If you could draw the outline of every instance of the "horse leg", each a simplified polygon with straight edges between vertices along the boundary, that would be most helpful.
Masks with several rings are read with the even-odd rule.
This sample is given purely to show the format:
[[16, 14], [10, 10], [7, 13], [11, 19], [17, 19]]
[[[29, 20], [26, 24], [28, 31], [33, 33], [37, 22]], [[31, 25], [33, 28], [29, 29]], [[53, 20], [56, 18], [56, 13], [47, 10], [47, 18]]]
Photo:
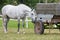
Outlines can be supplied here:
[[26, 19], [22, 19], [22, 23], [23, 29], [23, 33], [25, 33], [24, 29], [25, 30], [24, 28], [25, 24], [25, 22], [24, 24], [25, 20]]
[[3, 17], [3, 24], [4, 32], [7, 33], [7, 24], [9, 20], [10, 19], [6, 16], [7, 17]]
[[20, 25], [20, 18], [18, 18], [18, 33], [19, 35]]

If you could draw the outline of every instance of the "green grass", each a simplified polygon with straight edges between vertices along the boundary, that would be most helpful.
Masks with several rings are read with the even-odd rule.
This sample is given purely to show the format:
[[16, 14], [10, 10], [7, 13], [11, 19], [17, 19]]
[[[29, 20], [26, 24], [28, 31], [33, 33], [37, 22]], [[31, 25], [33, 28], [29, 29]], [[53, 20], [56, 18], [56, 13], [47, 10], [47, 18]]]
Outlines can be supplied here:
[[50, 33], [49, 34], [49, 30], [45, 30], [45, 33], [41, 35], [37, 34], [34, 33], [34, 29], [25, 29], [26, 34], [25, 32], [25, 34], [22, 33], [22, 29], [20, 30], [21, 32], [20, 34], [17, 34], [16, 28], [8, 28], [8, 33], [6, 34], [4, 33], [2, 28], [0, 28], [0, 40], [60, 40], [60, 32], [59, 34], [58, 30], [54, 30]]
[[[8, 27], [18, 28], [17, 27], [18, 22], [16, 21], [10, 20], [8, 24]], [[28, 22], [28, 26], [30, 27], [27, 28], [34, 28], [34, 24], [32, 22]], [[0, 27], [2, 27], [2, 20], [0, 20]], [[20, 22], [20, 26], [22, 29], [22, 22]], [[26, 28], [26, 23], [25, 26]]]
[[34, 29], [34, 27], [32, 23], [30, 21], [29, 24], [29, 28], [25, 28], [25, 32], [27, 33], [23, 34], [22, 27], [20, 30], [20, 34], [17, 34], [17, 21], [11, 21], [10, 19], [8, 26], [8, 33], [6, 34], [4, 33], [2, 25], [2, 20], [0, 20], [0, 40], [60, 40], [60, 33], [58, 29], [51, 29], [49, 34], [49, 30], [47, 29], [45, 29], [44, 34], [40, 35], [39, 34], [35, 34]]

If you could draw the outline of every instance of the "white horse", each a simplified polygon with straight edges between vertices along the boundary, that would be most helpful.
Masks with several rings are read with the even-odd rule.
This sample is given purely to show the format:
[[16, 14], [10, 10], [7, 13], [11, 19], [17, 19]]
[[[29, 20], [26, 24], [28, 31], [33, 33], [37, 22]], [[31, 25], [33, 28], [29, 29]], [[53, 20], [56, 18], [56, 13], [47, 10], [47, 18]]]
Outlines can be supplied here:
[[20, 26], [19, 28], [20, 24], [20, 19], [22, 19], [22, 24], [24, 29], [24, 21], [26, 16], [28, 15], [32, 20], [33, 23], [35, 20], [35, 12], [33, 11], [36, 11], [31, 9], [31, 8], [24, 4], [20, 4], [17, 6], [11, 5], [7, 5], [2, 8], [2, 12], [3, 22], [4, 32], [7, 33], [7, 24], [10, 18], [17, 19], [18, 21], [18, 34], [19, 32], [20, 28], [19, 30]]

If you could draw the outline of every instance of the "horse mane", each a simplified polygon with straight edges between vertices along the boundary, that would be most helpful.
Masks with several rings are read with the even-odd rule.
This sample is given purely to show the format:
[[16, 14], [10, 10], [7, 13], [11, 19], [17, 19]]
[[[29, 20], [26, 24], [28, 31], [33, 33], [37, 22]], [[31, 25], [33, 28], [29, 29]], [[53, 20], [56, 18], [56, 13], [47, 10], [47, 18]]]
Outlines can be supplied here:
[[31, 7], [28, 6], [24, 4], [20, 4], [17, 6], [21, 6], [26, 8], [27, 11], [28, 8], [30, 12], [32, 10]]

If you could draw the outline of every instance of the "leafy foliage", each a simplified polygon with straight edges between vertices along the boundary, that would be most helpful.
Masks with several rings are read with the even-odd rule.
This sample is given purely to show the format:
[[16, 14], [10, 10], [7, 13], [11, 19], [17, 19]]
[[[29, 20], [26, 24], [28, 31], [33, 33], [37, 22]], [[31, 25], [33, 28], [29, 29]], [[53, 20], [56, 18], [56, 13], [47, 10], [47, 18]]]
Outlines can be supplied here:
[[35, 7], [36, 3], [40, 3], [38, 2], [42, 3], [45, 3], [47, 1], [48, 3], [52, 3], [57, 2], [55, 3], [60, 2], [60, 0], [4, 0], [0, 0], [0, 10], [4, 5], [8, 4], [12, 4], [15, 5], [19, 4], [23, 1], [23, 3], [31, 7]]

